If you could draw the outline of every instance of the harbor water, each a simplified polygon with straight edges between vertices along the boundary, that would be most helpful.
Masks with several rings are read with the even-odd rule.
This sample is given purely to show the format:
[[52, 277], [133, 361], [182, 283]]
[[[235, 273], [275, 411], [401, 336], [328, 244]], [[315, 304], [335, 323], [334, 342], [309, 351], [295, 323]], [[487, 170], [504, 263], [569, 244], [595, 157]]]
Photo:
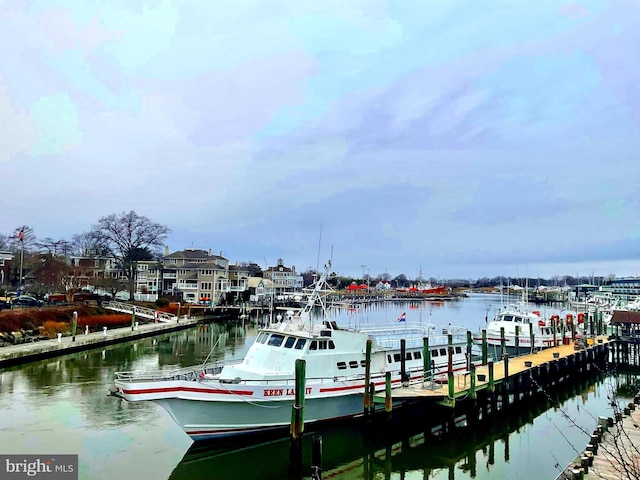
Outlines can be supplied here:
[[[246, 442], [236, 446], [195, 445], [162, 408], [151, 402], [131, 403], [110, 395], [114, 372], [132, 370], [162, 370], [199, 364], [206, 360], [241, 359], [257, 334], [251, 326], [209, 324], [179, 332], [36, 362], [0, 370], [0, 451], [4, 454], [79, 454], [79, 479], [278, 479], [286, 477], [288, 465], [288, 440], [251, 445]], [[595, 379], [578, 381], [567, 394], [549, 393], [548, 400], [533, 405], [519, 404], [521, 410], [498, 416], [479, 431], [466, 432], [463, 436], [433, 438], [411, 428], [412, 418], [403, 418], [407, 425], [400, 436], [375, 432], [366, 436], [358, 423], [325, 426], [319, 433], [323, 440], [323, 478], [518, 479], [556, 478], [586, 445], [599, 416], [611, 416], [610, 397], [616, 379], [604, 375]], [[476, 331], [484, 327], [500, 306], [500, 297], [492, 295], [473, 295], [459, 300], [443, 302], [386, 302], [359, 308], [337, 308], [332, 310], [339, 325], [376, 324], [396, 325], [397, 318], [406, 311], [406, 326], [431, 323], [438, 330], [454, 325]], [[305, 462], [309, 464], [310, 432], [305, 441]], [[412, 414], [394, 412], [396, 419]]]

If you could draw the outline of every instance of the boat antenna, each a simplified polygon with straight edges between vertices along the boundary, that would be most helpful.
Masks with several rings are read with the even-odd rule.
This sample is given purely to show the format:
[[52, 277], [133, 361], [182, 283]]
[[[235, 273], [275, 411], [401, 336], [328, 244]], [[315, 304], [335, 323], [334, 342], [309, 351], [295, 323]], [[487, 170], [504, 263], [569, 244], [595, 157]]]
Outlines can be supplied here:
[[319, 237], [318, 248], [317, 257], [316, 272], [318, 272], [319, 268], [319, 261], [321, 244], [322, 230], [322, 223], [321, 221], [320, 228]]

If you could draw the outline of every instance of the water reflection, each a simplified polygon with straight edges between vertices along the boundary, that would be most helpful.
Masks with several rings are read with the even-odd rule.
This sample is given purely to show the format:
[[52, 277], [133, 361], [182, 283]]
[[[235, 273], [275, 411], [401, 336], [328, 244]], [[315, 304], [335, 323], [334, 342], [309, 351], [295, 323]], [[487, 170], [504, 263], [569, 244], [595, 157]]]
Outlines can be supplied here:
[[[589, 378], [564, 385], [513, 405], [471, 427], [463, 425], [453, 434], [442, 437], [436, 419], [444, 417], [444, 407], [433, 406], [427, 413], [423, 408], [407, 408], [394, 411], [392, 425], [379, 420], [369, 428], [359, 421], [319, 429], [316, 433], [323, 437], [323, 478], [388, 478], [413, 474], [420, 478], [531, 478], [530, 463], [537, 455], [542, 463], [536, 466], [535, 478], [555, 478], [562, 468], [549, 452], [554, 450], [553, 442], [562, 437], [556, 431], [552, 431], [554, 440], [547, 433], [550, 424], [567, 429], [563, 422], [563, 415], [569, 411], [575, 423], [584, 424], [587, 432], [595, 427], [595, 418], [585, 406], [587, 401], [594, 403], [609, 387], [608, 381], [600, 372]], [[289, 473], [288, 458], [289, 441], [285, 439], [234, 449], [230, 446], [196, 444], [192, 446], [172, 473], [170, 480], [217, 478], [215, 479], [266, 479], [297, 478]], [[305, 438], [304, 450], [305, 478], [310, 476], [312, 433], [308, 432]], [[583, 449], [587, 442], [580, 430], [562, 434]]]
[[146, 403], [129, 403], [117, 398], [107, 395], [113, 385], [113, 374], [117, 371], [143, 369], [160, 370], [193, 365], [202, 362], [209, 356], [212, 361], [243, 354], [247, 333], [242, 326], [231, 324], [208, 324], [184, 331], [112, 346], [39, 361], [6, 369], [0, 371], [0, 393], [7, 409], [12, 405], [11, 397], [27, 395], [29, 403], [42, 405], [62, 401], [71, 401], [89, 425], [99, 428], [107, 428], [133, 421], [138, 421], [155, 412], [155, 405]]

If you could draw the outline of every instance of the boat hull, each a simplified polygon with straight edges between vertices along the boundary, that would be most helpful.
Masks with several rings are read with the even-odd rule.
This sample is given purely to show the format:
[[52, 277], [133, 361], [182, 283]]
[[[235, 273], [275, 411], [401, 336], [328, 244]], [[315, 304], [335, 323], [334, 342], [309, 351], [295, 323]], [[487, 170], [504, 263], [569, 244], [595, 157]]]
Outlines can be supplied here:
[[[293, 400], [288, 400], [265, 402], [252, 402], [248, 401], [224, 403], [216, 402], [190, 401], [179, 399], [156, 400], [194, 441], [207, 441], [230, 438], [241, 435], [286, 431], [290, 426]], [[336, 397], [315, 398], [305, 401], [304, 412], [305, 424], [355, 417], [363, 413], [363, 395], [358, 393]]]

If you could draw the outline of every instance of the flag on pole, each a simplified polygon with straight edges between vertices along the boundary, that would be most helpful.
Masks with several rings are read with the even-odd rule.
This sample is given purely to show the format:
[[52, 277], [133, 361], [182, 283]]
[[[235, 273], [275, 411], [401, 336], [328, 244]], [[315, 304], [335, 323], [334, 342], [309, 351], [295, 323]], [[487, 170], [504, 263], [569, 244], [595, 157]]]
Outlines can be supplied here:
[[405, 322], [406, 320], [406, 312], [404, 312], [398, 317], [397, 321], [400, 322]]
[[23, 228], [19, 231], [18, 236], [18, 240], [22, 242], [24, 238], [24, 228]]

